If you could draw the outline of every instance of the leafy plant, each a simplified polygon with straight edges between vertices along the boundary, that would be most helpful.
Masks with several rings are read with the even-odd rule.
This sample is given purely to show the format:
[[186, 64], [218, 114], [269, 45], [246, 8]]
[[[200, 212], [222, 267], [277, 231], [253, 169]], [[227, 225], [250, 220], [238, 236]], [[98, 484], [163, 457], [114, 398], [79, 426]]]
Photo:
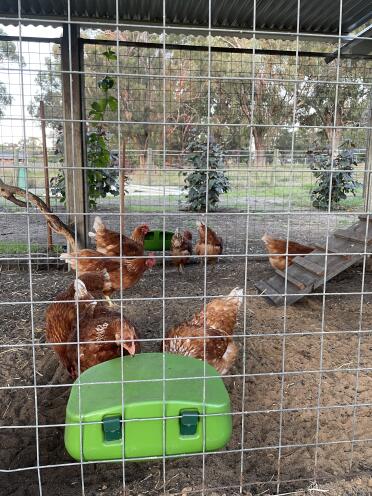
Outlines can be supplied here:
[[185, 184], [184, 188], [187, 192], [186, 197], [189, 209], [193, 211], [207, 211], [207, 187], [208, 189], [208, 210], [215, 210], [220, 200], [220, 195], [227, 192], [230, 188], [229, 180], [225, 173], [224, 164], [225, 166], [223, 148], [217, 143], [213, 142], [209, 142], [204, 134], [194, 135], [192, 141], [190, 141], [186, 149], [187, 157], [187, 161], [192, 165], [195, 170], [190, 173], [184, 171], [185, 180]]
[[[118, 176], [118, 170], [114, 168], [117, 164], [116, 158], [110, 150], [110, 135], [106, 130], [102, 122], [107, 111], [115, 112], [118, 108], [118, 99], [109, 93], [115, 86], [115, 80], [109, 75], [107, 75], [98, 82], [98, 86], [103, 94], [102, 98], [97, 100], [92, 103], [88, 115], [92, 119], [93, 123], [92, 129], [88, 132], [86, 137], [87, 155], [87, 170], [86, 174], [87, 180], [89, 208], [96, 208], [98, 198], [105, 198], [109, 193], [115, 196], [119, 195]], [[65, 203], [66, 199], [66, 192], [65, 175], [63, 170], [59, 170], [57, 175], [51, 179], [52, 192], [60, 197], [61, 202]], [[63, 162], [63, 128], [59, 127], [57, 131], [56, 151], [61, 157], [60, 161]], [[108, 61], [115, 61], [117, 56], [114, 51], [110, 49], [103, 53]]]
[[104, 97], [96, 101], [91, 104], [91, 109], [89, 112], [89, 116], [95, 121], [100, 121], [104, 120], [105, 113], [108, 109], [114, 112], [117, 111], [118, 105], [118, 101], [116, 97], [109, 95], [109, 91], [114, 88], [115, 82], [111, 76], [107, 75], [97, 83], [99, 88], [103, 93]]
[[356, 189], [361, 185], [354, 179], [354, 168], [357, 164], [354, 155], [354, 145], [350, 143], [345, 143], [346, 147], [332, 160], [329, 150], [313, 151], [309, 152], [310, 160], [310, 166], [316, 179], [317, 185], [311, 193], [312, 203], [314, 207], [325, 210], [331, 202], [330, 208], [335, 208], [340, 201], [346, 199], [349, 194], [356, 195]]
[[[105, 198], [109, 193], [115, 196], [119, 196], [117, 161], [117, 156], [108, 150], [108, 146], [106, 133], [103, 130], [100, 134], [96, 131], [87, 134], [87, 158], [88, 164], [95, 164], [94, 168], [90, 166], [86, 172], [89, 207], [94, 209], [97, 205], [98, 198]], [[57, 175], [51, 179], [51, 189], [53, 194], [58, 196], [63, 204], [66, 202], [66, 187], [64, 170], [59, 170]], [[63, 157], [63, 133], [61, 127], [58, 131], [58, 137], [56, 143], [56, 152]]]

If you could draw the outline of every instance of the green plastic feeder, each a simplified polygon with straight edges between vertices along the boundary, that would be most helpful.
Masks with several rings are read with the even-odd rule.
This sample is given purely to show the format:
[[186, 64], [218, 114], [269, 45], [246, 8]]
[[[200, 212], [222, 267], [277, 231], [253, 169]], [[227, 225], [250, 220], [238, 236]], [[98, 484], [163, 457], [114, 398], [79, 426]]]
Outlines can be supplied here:
[[[71, 391], [66, 411], [65, 445], [68, 452], [75, 460], [93, 461], [122, 459], [123, 454], [128, 459], [203, 452], [203, 430], [205, 434], [205, 451], [214, 451], [224, 447], [230, 439], [232, 430], [232, 421], [230, 411], [230, 398], [221, 378], [214, 368], [205, 363], [205, 400], [203, 404], [204, 378], [204, 363], [196, 359], [174, 354], [150, 353], [113, 359], [86, 370], [74, 384]], [[124, 380], [129, 382], [122, 383], [122, 368]], [[163, 365], [166, 381], [163, 380]]]
[[[152, 251], [163, 251], [163, 235], [164, 231], [156, 230], [154, 231], [150, 231], [146, 234], [145, 238], [144, 245], [145, 250]], [[165, 250], [170, 250], [172, 237], [174, 234], [173, 232], [165, 231]]]

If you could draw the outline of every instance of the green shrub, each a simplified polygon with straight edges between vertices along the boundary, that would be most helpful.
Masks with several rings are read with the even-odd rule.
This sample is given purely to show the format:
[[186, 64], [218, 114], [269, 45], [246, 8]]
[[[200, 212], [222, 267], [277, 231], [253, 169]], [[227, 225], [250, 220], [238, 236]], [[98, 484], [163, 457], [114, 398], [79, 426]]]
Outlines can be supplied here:
[[354, 179], [354, 168], [357, 164], [354, 155], [354, 146], [351, 144], [346, 144], [346, 146], [332, 161], [329, 151], [315, 151], [309, 152], [310, 162], [310, 166], [316, 179], [317, 184], [311, 193], [311, 197], [313, 206], [323, 210], [328, 209], [329, 203], [331, 203], [330, 208], [334, 209], [340, 201], [345, 199], [351, 194], [356, 196], [356, 189], [361, 185]]
[[206, 192], [208, 186], [208, 211], [215, 210], [220, 200], [220, 195], [227, 192], [230, 188], [229, 180], [225, 173], [224, 166], [225, 166], [224, 153], [222, 147], [218, 144], [210, 140], [209, 145], [205, 135], [199, 134], [189, 143], [186, 149], [187, 156], [187, 160], [195, 170], [191, 172], [184, 172], [185, 180], [185, 185], [183, 189], [187, 191], [186, 198], [189, 209], [193, 211], [207, 211], [207, 197]]

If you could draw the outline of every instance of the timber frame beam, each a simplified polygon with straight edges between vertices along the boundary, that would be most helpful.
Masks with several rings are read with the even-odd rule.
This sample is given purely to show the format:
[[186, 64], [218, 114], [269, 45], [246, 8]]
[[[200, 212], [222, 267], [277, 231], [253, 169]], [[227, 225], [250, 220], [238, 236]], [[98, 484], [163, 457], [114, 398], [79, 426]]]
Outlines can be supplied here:
[[370, 91], [370, 96], [368, 116], [368, 124], [366, 146], [365, 168], [363, 190], [365, 212], [370, 214], [372, 206], [372, 142], [372, 87]]
[[77, 24], [64, 24], [61, 42], [61, 54], [64, 124], [64, 166], [66, 190], [66, 207], [68, 215], [68, 222], [75, 226], [77, 248], [85, 248], [87, 244], [87, 236], [86, 215], [87, 211], [85, 169], [84, 164], [85, 134], [83, 124], [84, 112], [82, 102], [82, 88], [81, 75], [83, 71], [79, 40], [80, 30]]

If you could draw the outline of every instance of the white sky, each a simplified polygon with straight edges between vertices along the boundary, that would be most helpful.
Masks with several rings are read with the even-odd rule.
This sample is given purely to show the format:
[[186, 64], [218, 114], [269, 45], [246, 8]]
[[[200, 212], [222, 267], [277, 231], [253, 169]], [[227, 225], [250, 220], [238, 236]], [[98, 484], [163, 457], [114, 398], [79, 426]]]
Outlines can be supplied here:
[[[44, 43], [22, 42], [22, 54], [26, 64], [21, 70], [17, 64], [9, 64], [8, 62], [0, 63], [0, 81], [6, 85], [13, 98], [12, 105], [5, 108], [5, 117], [0, 120], [0, 145], [6, 143], [18, 143], [24, 136], [25, 131], [26, 138], [31, 137], [36, 137], [40, 138], [41, 134], [39, 123], [31, 118], [27, 110], [27, 108], [36, 92], [38, 88], [34, 81], [38, 70], [46, 68], [44, 62], [50, 51], [51, 45]], [[56, 28], [40, 26], [29, 26], [22, 27], [21, 36], [32, 36], [52, 38], [61, 36], [62, 32], [62, 28]], [[19, 36], [19, 26], [0, 26], [9, 36]], [[16, 41], [16, 45], [18, 52], [20, 43]], [[23, 115], [26, 117], [25, 124], [22, 123]], [[22, 106], [22, 92], [24, 104]]]

